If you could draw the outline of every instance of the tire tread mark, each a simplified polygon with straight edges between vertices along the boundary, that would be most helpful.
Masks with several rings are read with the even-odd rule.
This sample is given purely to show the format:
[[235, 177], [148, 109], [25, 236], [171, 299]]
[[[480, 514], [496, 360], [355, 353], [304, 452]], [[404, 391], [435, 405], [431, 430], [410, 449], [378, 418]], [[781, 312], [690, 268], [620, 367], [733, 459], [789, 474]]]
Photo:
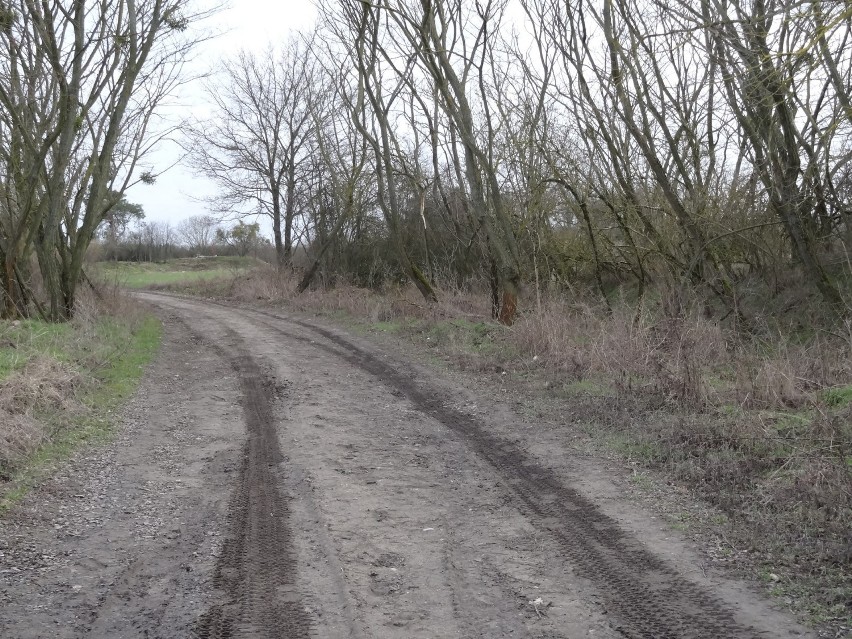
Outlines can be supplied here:
[[[663, 560], [650, 552], [587, 498], [563, 482], [549, 469], [541, 465], [515, 444], [488, 431], [486, 424], [463, 412], [445, 405], [440, 394], [400, 372], [392, 366], [333, 332], [292, 318], [285, 318], [261, 311], [252, 311], [280, 320], [292, 322], [324, 337], [344, 351], [318, 342], [306, 341], [361, 368], [402, 393], [419, 409], [463, 437], [475, 452], [489, 463], [507, 480], [509, 488], [527, 508], [533, 520], [549, 530], [580, 575], [596, 585], [618, 632], [628, 639], [745, 639], [759, 637], [757, 630], [739, 625], [729, 609], [700, 587], [684, 578]], [[295, 339], [301, 339], [269, 323], [270, 328]]]
[[[241, 401], [247, 430], [237, 485], [230, 499], [228, 512], [229, 532], [216, 565], [213, 578], [214, 587], [224, 592], [226, 600], [213, 605], [196, 623], [195, 634], [202, 639], [227, 639], [240, 636], [275, 639], [303, 639], [311, 636], [312, 623], [302, 604], [295, 577], [297, 564], [292, 545], [287, 498], [279, 491], [275, 468], [284, 460], [277, 438], [273, 409], [269, 397], [275, 390], [256, 362], [246, 354], [240, 354], [229, 358], [239, 378], [242, 395]], [[227, 357], [220, 346], [212, 346]]]

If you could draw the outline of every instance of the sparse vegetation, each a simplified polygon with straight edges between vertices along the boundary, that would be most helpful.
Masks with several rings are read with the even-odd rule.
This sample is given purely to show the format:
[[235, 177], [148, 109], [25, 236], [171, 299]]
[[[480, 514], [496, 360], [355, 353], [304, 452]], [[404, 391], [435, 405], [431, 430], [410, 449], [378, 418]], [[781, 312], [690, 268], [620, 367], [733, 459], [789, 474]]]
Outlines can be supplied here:
[[82, 442], [106, 436], [115, 425], [116, 411], [135, 389], [146, 365], [159, 345], [160, 323], [113, 295], [100, 302], [86, 298], [73, 322], [57, 324], [34, 320], [0, 322], [0, 508], [4, 508], [18, 499], [51, 463], [68, 455]]

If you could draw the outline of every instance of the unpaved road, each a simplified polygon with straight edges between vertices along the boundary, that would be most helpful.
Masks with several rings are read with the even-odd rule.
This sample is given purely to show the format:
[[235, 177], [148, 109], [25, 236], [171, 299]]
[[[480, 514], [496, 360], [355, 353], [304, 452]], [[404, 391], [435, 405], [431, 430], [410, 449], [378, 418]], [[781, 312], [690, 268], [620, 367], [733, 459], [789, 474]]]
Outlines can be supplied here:
[[108, 447], [81, 454], [0, 522], [0, 638], [122, 638], [239, 637], [404, 638], [482, 637], [775, 638], [808, 636], [807, 632], [742, 585], [707, 569], [686, 543], [620, 496], [618, 488], [588, 460], [535, 448], [535, 427], [490, 398], [457, 387], [438, 373], [391, 355], [363, 340], [281, 311], [273, 313], [148, 293], [140, 296], [156, 307], [165, 324], [164, 348], [128, 411], [119, 439]]

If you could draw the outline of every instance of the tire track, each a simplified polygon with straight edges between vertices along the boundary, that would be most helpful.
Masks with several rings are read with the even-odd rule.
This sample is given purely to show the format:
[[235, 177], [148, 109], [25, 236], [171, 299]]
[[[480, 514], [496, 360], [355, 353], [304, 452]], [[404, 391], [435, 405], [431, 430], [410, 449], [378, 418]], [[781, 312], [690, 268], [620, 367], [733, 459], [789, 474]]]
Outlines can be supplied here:
[[274, 385], [252, 358], [242, 351], [233, 356], [223, 352], [238, 375], [242, 394], [241, 400], [248, 436], [244, 446], [237, 484], [230, 501], [228, 518], [230, 530], [217, 563], [213, 580], [214, 586], [224, 592], [226, 600], [214, 606], [198, 620], [195, 631], [201, 639], [224, 639], [243, 636], [275, 639], [302, 639], [310, 636], [311, 620], [305, 612], [296, 583], [296, 561], [292, 548], [288, 501], [278, 488], [277, 465], [284, 460], [279, 446], [270, 396], [277, 394]]
[[701, 588], [689, 581], [651, 552], [583, 495], [562, 483], [550, 470], [536, 463], [528, 454], [513, 443], [488, 432], [487, 424], [444, 404], [442, 394], [414, 381], [407, 375], [331, 331], [300, 321], [252, 309], [253, 313], [296, 324], [326, 338], [338, 348], [302, 338], [267, 322], [267, 327], [289, 338], [308, 342], [366, 371], [403, 394], [421, 411], [431, 416], [464, 438], [473, 450], [493, 466], [506, 480], [511, 489], [528, 510], [534, 521], [554, 537], [579, 574], [597, 586], [616, 630], [629, 639], [747, 639], [761, 636], [756, 630], [739, 625], [730, 610]]

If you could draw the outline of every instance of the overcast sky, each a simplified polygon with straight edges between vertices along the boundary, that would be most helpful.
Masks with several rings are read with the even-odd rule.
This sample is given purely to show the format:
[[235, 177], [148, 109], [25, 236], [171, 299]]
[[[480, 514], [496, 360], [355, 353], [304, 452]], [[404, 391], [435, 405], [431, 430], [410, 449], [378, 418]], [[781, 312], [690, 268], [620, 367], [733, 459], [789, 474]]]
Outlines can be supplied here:
[[[200, 45], [197, 54], [198, 63], [211, 69], [220, 58], [233, 55], [241, 49], [262, 51], [271, 43], [275, 44], [285, 39], [290, 31], [310, 27], [316, 19], [315, 9], [310, 0], [230, 0], [230, 7], [209, 20], [206, 28], [221, 35]], [[130, 189], [127, 194], [128, 199], [143, 206], [147, 220], [176, 222], [189, 216], [206, 213], [205, 205], [196, 199], [216, 194], [216, 187], [203, 178], [195, 176], [188, 168], [178, 165], [161, 175], [153, 185], [140, 184]], [[182, 88], [177, 100], [180, 106], [170, 108], [170, 117], [185, 118], [197, 113], [205, 115], [202, 82], [194, 82]], [[178, 149], [173, 145], [166, 144], [159, 151], [148, 158], [157, 172], [174, 163], [179, 157]]]

